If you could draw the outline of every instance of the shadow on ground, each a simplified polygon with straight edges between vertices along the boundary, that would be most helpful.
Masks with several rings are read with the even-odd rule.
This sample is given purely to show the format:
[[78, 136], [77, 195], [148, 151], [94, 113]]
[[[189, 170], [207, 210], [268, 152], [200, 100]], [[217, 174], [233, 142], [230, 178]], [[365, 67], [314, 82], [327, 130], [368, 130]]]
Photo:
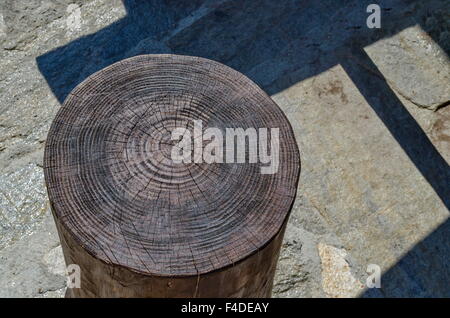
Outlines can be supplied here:
[[[173, 0], [155, 0], [151, 1], [123, 0], [127, 15], [122, 19], [93, 34], [79, 38], [65, 46], [57, 48], [37, 58], [38, 67], [61, 104], [73, 88], [91, 74], [121, 59], [141, 54], [158, 53], [169, 53], [199, 56], [219, 61], [247, 75], [270, 94], [274, 94], [301, 81], [325, 71], [338, 64], [342, 66], [366, 100], [446, 206], [450, 208], [449, 181], [449, 169], [447, 164], [420, 127], [391, 90], [382, 75], [362, 48], [378, 40], [392, 35], [412, 25], [420, 24], [448, 54], [448, 49], [434, 30], [424, 24], [430, 12], [445, 5], [445, 1], [395, 0], [376, 1], [381, 5], [383, 28], [370, 30], [366, 26], [366, 8], [373, 0], [331, 1], [300, 0], [296, 1], [285, 1], [282, 5], [274, 1], [219, 1], [213, 2], [198, 0], [182, 2]], [[446, 222], [415, 247], [383, 276], [384, 288], [380, 291], [368, 291], [365, 296], [450, 296], [450, 285], [435, 281], [434, 277], [449, 277], [449, 251], [440, 251], [449, 235], [449, 223]], [[414, 276], [414, 286], [404, 286], [404, 275]], [[378, 75], [368, 74], [367, 67], [371, 68]], [[433, 271], [441, 271], [439, 276], [433, 275]]]
[[391, 268], [382, 275], [380, 289], [369, 289], [362, 295], [364, 297], [450, 297], [449, 285], [450, 279], [450, 264], [449, 260], [450, 250], [450, 244], [448, 244], [450, 236], [450, 221], [447, 220], [422, 241], [419, 243], [404, 256], [400, 260], [396, 265]]

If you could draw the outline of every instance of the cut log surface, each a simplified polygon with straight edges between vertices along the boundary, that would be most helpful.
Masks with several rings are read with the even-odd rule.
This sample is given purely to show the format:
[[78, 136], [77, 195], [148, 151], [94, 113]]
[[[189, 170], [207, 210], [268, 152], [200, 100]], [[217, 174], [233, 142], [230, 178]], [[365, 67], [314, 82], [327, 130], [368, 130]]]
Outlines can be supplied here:
[[[50, 203], [63, 245], [66, 261], [88, 266], [98, 260], [98, 269], [87, 269], [91, 273], [104, 270], [112, 275], [111, 267], [117, 269], [116, 275], [125, 270], [132, 276], [193, 279], [192, 285], [198, 291], [199, 276], [231, 268], [266, 249], [266, 254], [277, 255], [284, 228], [295, 197], [300, 169], [299, 153], [291, 126], [282, 111], [256, 84], [240, 73], [219, 63], [202, 58], [172, 55], [142, 55], [118, 62], [90, 76], [70, 93], [56, 117], [49, 132], [45, 151], [44, 170]], [[172, 130], [178, 127], [187, 127], [192, 133], [194, 120], [202, 120], [204, 130], [209, 127], [219, 128], [225, 137], [225, 128], [268, 128], [279, 128], [279, 167], [275, 174], [262, 174], [260, 168], [269, 164], [261, 163], [175, 163], [171, 158], [172, 148], [175, 144], [171, 137]], [[260, 254], [250, 266], [267, 263], [265, 274], [272, 277], [277, 259], [263, 260]], [[92, 287], [90, 296], [111, 294]], [[83, 259], [78, 255], [87, 252]]]

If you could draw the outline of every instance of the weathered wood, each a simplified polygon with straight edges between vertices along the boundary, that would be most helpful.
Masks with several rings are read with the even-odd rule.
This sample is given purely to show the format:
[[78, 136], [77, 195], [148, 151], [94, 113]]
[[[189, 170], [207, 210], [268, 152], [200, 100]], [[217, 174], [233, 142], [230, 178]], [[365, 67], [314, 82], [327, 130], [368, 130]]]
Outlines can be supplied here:
[[[45, 151], [44, 169], [49, 198], [67, 264], [78, 264], [81, 269], [81, 288], [71, 290], [74, 297], [270, 297], [275, 268], [286, 222], [296, 194], [300, 165], [298, 150], [290, 124], [280, 109], [258, 86], [238, 72], [219, 63], [201, 58], [171, 55], [145, 55], [123, 60], [96, 73], [72, 90], [50, 128]], [[172, 147], [171, 132], [176, 127], [192, 127], [192, 120], [202, 120], [204, 127], [216, 127], [222, 130], [229, 127], [280, 128], [279, 167], [275, 174], [260, 174], [261, 163], [174, 163], [169, 156]]]

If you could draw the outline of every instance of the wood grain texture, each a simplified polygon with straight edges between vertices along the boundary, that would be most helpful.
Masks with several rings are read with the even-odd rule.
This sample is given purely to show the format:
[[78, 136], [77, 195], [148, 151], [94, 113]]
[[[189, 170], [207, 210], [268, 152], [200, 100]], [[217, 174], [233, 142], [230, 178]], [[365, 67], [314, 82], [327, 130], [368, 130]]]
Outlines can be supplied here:
[[[280, 109], [256, 84], [240, 73], [219, 63], [202, 58], [172, 55], [142, 55], [118, 62], [92, 75], [70, 93], [53, 122], [48, 135], [44, 158], [44, 169], [49, 198], [68, 262], [97, 264], [97, 272], [125, 271], [128, 275], [153, 279], [193, 279], [197, 282], [200, 275], [222, 272], [255, 257], [262, 264], [267, 261], [268, 267], [257, 265], [267, 274], [275, 268], [283, 228], [286, 223], [296, 192], [300, 167], [299, 153], [290, 124]], [[260, 174], [261, 163], [174, 163], [170, 157], [172, 128], [185, 126], [192, 129], [193, 120], [203, 120], [203, 128], [280, 128], [279, 170], [274, 174]], [[91, 286], [92, 295], [112, 295]], [[270, 257], [262, 253], [268, 246], [272, 253]], [[265, 261], [260, 259], [261, 253], [267, 256]]]
[[244, 298], [252, 297], [265, 298], [271, 297], [273, 281], [285, 227], [265, 246], [250, 256], [236, 263], [216, 271], [200, 275], [181, 277], [165, 277], [144, 275], [130, 270], [125, 267], [108, 264], [100, 261], [86, 252], [61, 224], [57, 225], [65, 258], [67, 264], [79, 264], [81, 272], [81, 288], [67, 289], [66, 298], [113, 298], [117, 297], [138, 298]]

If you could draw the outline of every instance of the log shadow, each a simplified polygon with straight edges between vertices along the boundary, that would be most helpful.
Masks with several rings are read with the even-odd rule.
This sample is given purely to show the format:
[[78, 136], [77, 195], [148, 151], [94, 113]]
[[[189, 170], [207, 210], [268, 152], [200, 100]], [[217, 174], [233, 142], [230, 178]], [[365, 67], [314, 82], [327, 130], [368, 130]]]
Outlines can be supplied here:
[[161, 36], [171, 28], [181, 18], [188, 15], [199, 6], [202, 0], [185, 1], [181, 2], [175, 7], [175, 0], [166, 1], [162, 0], [124, 0], [123, 3], [126, 10], [126, 16], [95, 33], [81, 37], [64, 46], [59, 47], [36, 58], [38, 68], [46, 80], [53, 93], [61, 104], [73, 88], [89, 76], [105, 67], [125, 58], [140, 54], [163, 53], [170, 53], [169, 49], [160, 42]]

